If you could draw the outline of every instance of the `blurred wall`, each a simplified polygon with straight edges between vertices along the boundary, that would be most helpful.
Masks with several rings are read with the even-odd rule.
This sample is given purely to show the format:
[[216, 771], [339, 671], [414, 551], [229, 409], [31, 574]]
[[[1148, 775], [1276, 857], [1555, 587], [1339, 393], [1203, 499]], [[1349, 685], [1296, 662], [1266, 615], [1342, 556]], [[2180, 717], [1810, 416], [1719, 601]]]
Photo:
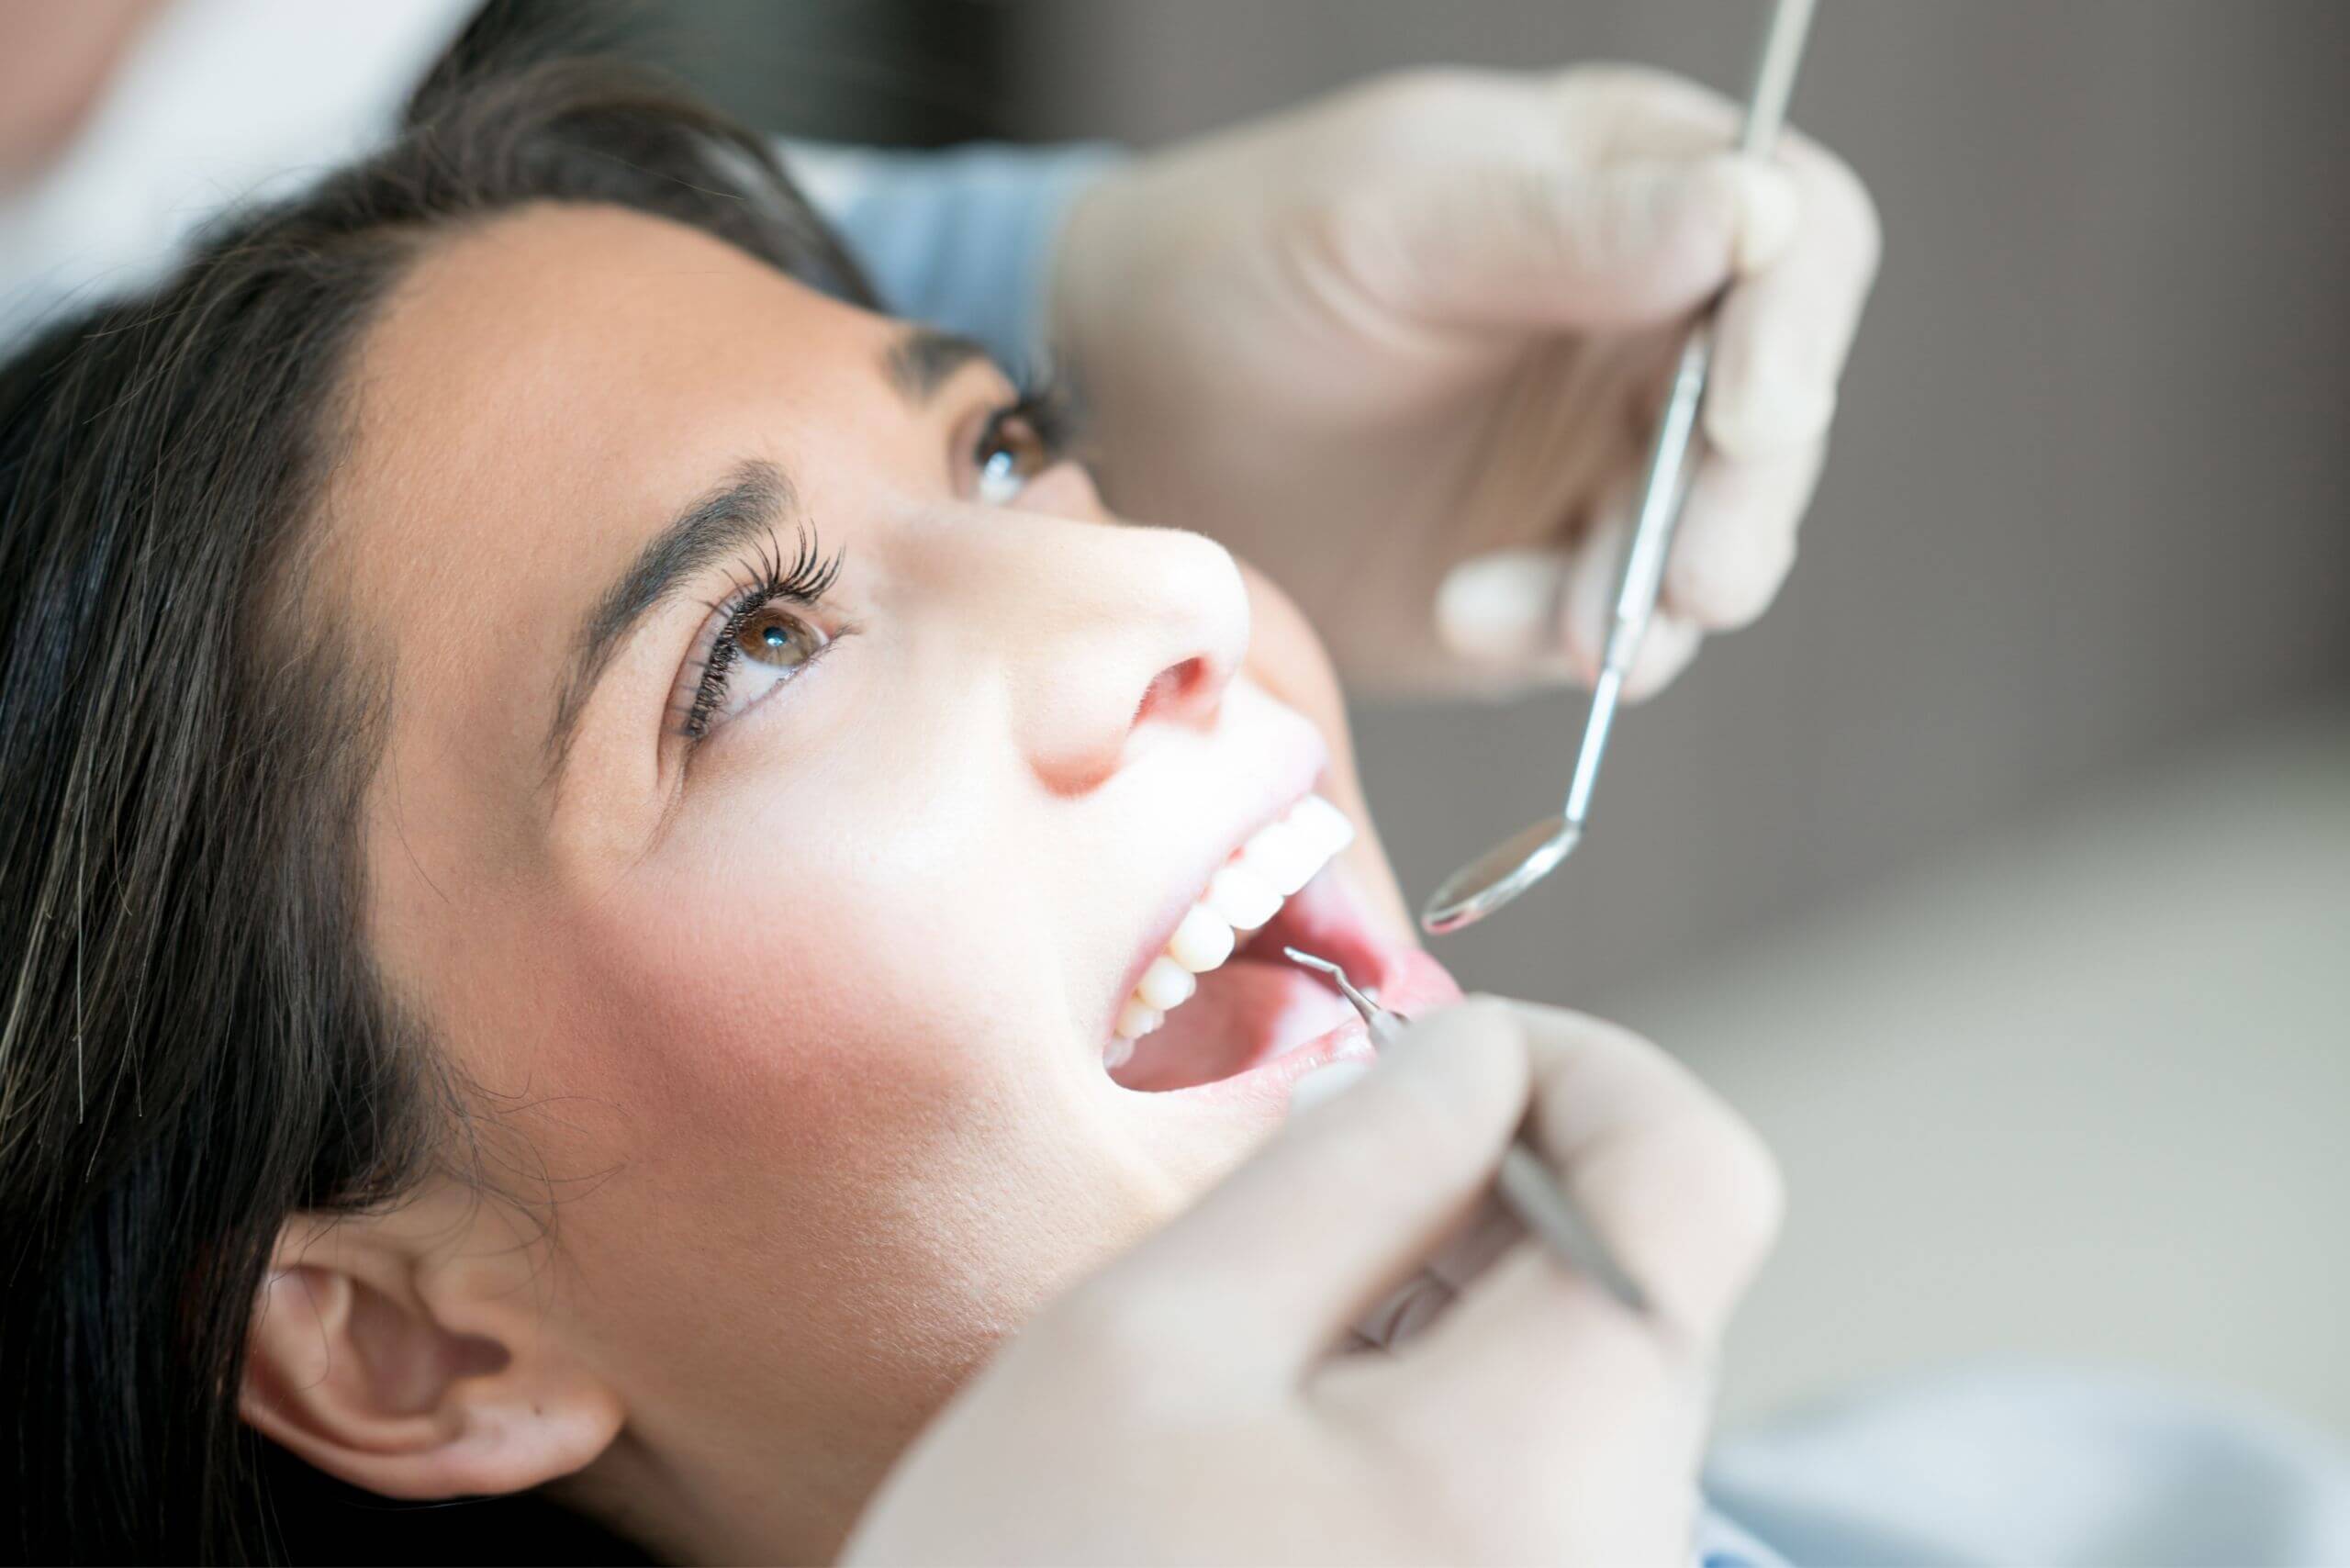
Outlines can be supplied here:
[[[1449, 941], [1446, 957], [1474, 984], [1598, 1005], [1652, 969], [1907, 860], [1998, 815], [2187, 745], [2229, 718], [2350, 675], [2350, 99], [2340, 91], [2350, 11], [2337, 0], [1826, 0], [1795, 101], [1796, 120], [1860, 168], [1885, 212], [1887, 261], [1847, 379], [1836, 445], [1789, 589], [1763, 623], [1712, 648], [1677, 687], [1619, 727], [1592, 839], [1532, 910]], [[1019, 6], [1011, 129], [1036, 137], [1112, 136], [1147, 144], [1234, 120], [1394, 65], [1635, 60], [1673, 67], [1740, 94], [1762, 7], [1751, 0], [1063, 0]], [[1582, 704], [1560, 699], [1508, 708], [1360, 713], [1363, 766], [1399, 870], [1415, 898], [1490, 838], [1550, 808], [1571, 757]]]
[[640, 42], [650, 54], [686, 75], [712, 100], [751, 124], [793, 135], [889, 146], [928, 146], [1006, 134], [1003, 108], [1016, 98], [1009, 72], [1015, 36], [1010, 7], [979, 0], [627, 0]]
[[[2350, 12], [2339, 0], [1827, 0], [1798, 89], [1796, 119], [1855, 162], [1877, 194], [1888, 230], [1886, 271], [1856, 346], [1833, 454], [1790, 588], [1763, 623], [1712, 648], [1674, 689], [1623, 723], [1596, 807], [1600, 825], [1566, 876], [1521, 913], [1449, 941], [1446, 955], [1473, 984], [1603, 1007], [1671, 964], [2055, 795], [2091, 798], [2121, 772], [2199, 740], [2233, 716], [2350, 679], [2350, 100], [2339, 90]], [[1623, 58], [1670, 66], [1739, 93], [1762, 8], [1756, 0], [670, 0], [699, 75], [739, 111], [782, 128], [911, 142], [974, 135], [1111, 137], [1147, 145], [1271, 109], [1381, 70], [1429, 62], [1509, 66]], [[1572, 697], [1506, 708], [1360, 713], [1364, 767], [1400, 872], [1415, 897], [1493, 836], [1553, 807], [1583, 711]]]

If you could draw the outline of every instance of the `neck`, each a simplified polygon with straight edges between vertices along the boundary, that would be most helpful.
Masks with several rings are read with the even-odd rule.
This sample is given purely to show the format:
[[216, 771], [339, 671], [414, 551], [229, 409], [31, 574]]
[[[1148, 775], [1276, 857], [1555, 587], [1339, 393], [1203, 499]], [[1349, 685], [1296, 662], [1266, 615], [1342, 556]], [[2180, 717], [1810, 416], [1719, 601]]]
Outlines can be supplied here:
[[668, 1562], [688, 1563], [756, 1562], [808, 1563], [833, 1562], [867, 1503], [915, 1433], [912, 1429], [887, 1442], [832, 1432], [778, 1443], [772, 1431], [755, 1436], [706, 1428], [679, 1442], [666, 1443], [636, 1432], [625, 1433], [590, 1469], [563, 1484], [557, 1498]]

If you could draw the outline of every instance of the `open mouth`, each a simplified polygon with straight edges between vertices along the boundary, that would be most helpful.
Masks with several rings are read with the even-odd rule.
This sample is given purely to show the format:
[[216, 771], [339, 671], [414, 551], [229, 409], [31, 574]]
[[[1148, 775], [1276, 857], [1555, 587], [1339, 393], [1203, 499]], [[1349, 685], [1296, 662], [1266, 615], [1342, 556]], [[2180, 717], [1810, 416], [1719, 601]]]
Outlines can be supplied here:
[[1225, 860], [1144, 969], [1121, 1009], [1102, 1058], [1114, 1082], [1129, 1090], [1160, 1092], [1192, 1089], [1252, 1073], [1279, 1062], [1297, 1072], [1331, 1058], [1370, 1050], [1364, 1025], [1327, 981], [1289, 962], [1281, 950], [1290, 945], [1329, 959], [1385, 1004], [1403, 1012], [1458, 998], [1458, 990], [1434, 959], [1378, 927], [1337, 857], [1356, 834], [1343, 811], [1318, 795], [1308, 795], [1247, 840]]

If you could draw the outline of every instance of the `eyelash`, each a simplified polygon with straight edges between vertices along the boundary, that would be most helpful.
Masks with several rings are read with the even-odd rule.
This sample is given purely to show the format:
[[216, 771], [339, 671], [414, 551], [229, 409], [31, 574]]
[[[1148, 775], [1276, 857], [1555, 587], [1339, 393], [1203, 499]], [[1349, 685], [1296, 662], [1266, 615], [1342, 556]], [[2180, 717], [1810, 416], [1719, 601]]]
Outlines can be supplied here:
[[733, 666], [741, 655], [733, 638], [750, 617], [778, 600], [812, 608], [835, 583], [845, 558], [840, 552], [824, 553], [813, 528], [800, 529], [794, 555], [786, 563], [780, 543], [770, 536], [769, 547], [744, 564], [747, 580], [738, 580], [734, 592], [711, 608], [721, 618], [682, 727], [688, 743], [699, 744], [709, 733], [711, 717], [724, 699]]
[[1055, 371], [1035, 375], [1024, 372], [1016, 387], [1013, 400], [996, 409], [983, 424], [974, 448], [974, 456], [1002, 437], [1007, 426], [1016, 421], [1024, 423], [1035, 436], [1049, 461], [1059, 461], [1071, 454], [1081, 432], [1076, 398], [1068, 378]]
[[[812, 608], [834, 584], [844, 562], [842, 552], [824, 553], [813, 528], [802, 528], [791, 560], [785, 562], [780, 543], [770, 537], [769, 547], [744, 563], [733, 593], [711, 608], [721, 618], [681, 728], [689, 745], [698, 745], [709, 734], [711, 716], [724, 700], [739, 649], [734, 639], [748, 619], [778, 600]], [[1003, 440], [1007, 428], [1017, 422], [1027, 426], [1049, 463], [1067, 457], [1079, 433], [1075, 402], [1066, 379], [1053, 374], [1019, 385], [1014, 399], [996, 409], [985, 421], [974, 444], [974, 457]]]

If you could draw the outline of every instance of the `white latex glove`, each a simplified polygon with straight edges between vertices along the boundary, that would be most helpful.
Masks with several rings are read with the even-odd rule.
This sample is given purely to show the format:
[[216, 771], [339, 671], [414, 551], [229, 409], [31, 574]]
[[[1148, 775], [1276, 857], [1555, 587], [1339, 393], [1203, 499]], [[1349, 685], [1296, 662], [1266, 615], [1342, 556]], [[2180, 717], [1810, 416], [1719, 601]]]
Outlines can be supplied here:
[[1139, 160], [1091, 190], [1071, 213], [1054, 274], [1054, 326], [1096, 420], [1097, 458], [1113, 502], [1129, 516], [1202, 529], [1258, 563], [1305, 606], [1349, 677], [1398, 689], [1498, 691], [1594, 676], [1607, 601], [1667, 371], [1690, 312], [1728, 285], [1705, 426], [1712, 449], [1695, 479], [1632, 691], [1654, 690], [1688, 661], [1704, 633], [1745, 624], [1766, 608], [1794, 558], [1797, 524], [1819, 474], [1839, 375], [1878, 260], [1878, 223], [1863, 185], [1841, 161], [1791, 132], [1771, 162], [1729, 155], [1740, 111], [1704, 87], [1656, 72], [1594, 66], [1545, 76], [1447, 71], [1384, 79], [1292, 113]]
[[[1775, 1234], [1780, 1197], [1774, 1169], [1749, 1129], [1667, 1057], [1619, 1030], [1557, 1010], [1483, 999], [1424, 1017], [1347, 1092], [1293, 1114], [1290, 1127], [1183, 1216], [1040, 1314], [926, 1430], [874, 1498], [845, 1552], [851, 1562], [1686, 1562], [1714, 1350], [1726, 1319]], [[1348, 1327], [1434, 1251], [1480, 1227], [1501, 1149], [1530, 1111], [1538, 1141], [1658, 1310], [1639, 1317], [1521, 1239], [1466, 1285], [1446, 1312], [1393, 1353], [1345, 1353]]]

